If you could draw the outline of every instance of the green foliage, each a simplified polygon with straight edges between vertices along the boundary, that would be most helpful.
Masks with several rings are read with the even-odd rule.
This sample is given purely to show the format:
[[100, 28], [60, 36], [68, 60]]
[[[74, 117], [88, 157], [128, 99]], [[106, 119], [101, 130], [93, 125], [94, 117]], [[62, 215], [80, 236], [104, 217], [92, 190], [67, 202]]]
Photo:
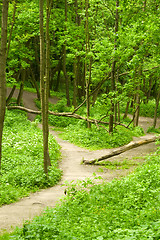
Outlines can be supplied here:
[[[122, 126], [117, 126], [114, 130], [113, 134], [109, 134], [107, 131], [108, 126], [107, 125], [106, 130], [102, 127], [98, 127], [93, 124], [91, 125], [91, 129], [88, 129], [85, 121], [67, 117], [61, 117], [57, 116], [49, 115], [49, 124], [55, 127], [61, 128], [62, 133], [60, 135], [63, 139], [68, 140], [72, 143], [85, 148], [92, 149], [112, 148], [124, 145], [130, 142], [133, 136], [140, 136], [144, 134], [143, 130], [139, 127], [127, 129]], [[103, 98], [99, 98], [91, 110], [91, 118], [95, 119], [99, 119], [107, 113], [108, 113], [110, 105], [103, 100]], [[66, 107], [66, 99], [62, 98], [56, 105], [49, 104], [49, 110], [56, 112], [72, 112], [74, 107]], [[77, 113], [82, 116], [86, 116], [86, 110], [85, 105], [79, 109]], [[36, 104], [40, 109], [40, 101], [36, 100]], [[108, 117], [105, 117], [104, 121], [108, 121]], [[36, 117], [41, 120], [40, 116]]]
[[[143, 101], [140, 105], [140, 116], [148, 117], [152, 117], [152, 118], [154, 117], [155, 105], [156, 105], [155, 100], [152, 99], [151, 101], [150, 99], [148, 103], [143, 103]], [[125, 112], [125, 106], [126, 108], [125, 104], [122, 104], [121, 111], [124, 112]], [[160, 115], [160, 107], [159, 105], [157, 112], [157, 117], [159, 117]], [[128, 112], [132, 114], [133, 112], [133, 108], [130, 107]]]
[[10, 237], [10, 239], [20, 240], [25, 239], [34, 239], [38, 240], [43, 239], [57, 239], [61, 240], [65, 239], [69, 240], [74, 239], [82, 240], [85, 239], [89, 240], [93, 239], [98, 240], [109, 239], [118, 240], [123, 239], [127, 240], [134, 239], [141, 239], [145, 240], [150, 239], [160, 239], [160, 207], [159, 203], [160, 179], [160, 163], [159, 159], [160, 149], [153, 155], [149, 156], [147, 162], [130, 175], [120, 180], [113, 180], [112, 182], [95, 185], [89, 180], [73, 183], [67, 188], [67, 195], [59, 206], [54, 209], [47, 209], [40, 217], [36, 217], [32, 222], [26, 222], [22, 229], [17, 229]]
[[[49, 115], [49, 124], [56, 127], [62, 127], [64, 128], [71, 124], [76, 124], [77, 120], [73, 118], [64, 117], [58, 116]], [[67, 102], [65, 98], [63, 98], [56, 104], [49, 104], [49, 110], [55, 112], [72, 112], [73, 110], [73, 108], [71, 107], [67, 107], [66, 104]], [[40, 101], [36, 100], [35, 103], [36, 101], [36, 105], [38, 108], [42, 108], [41, 107]], [[37, 116], [37, 120], [38, 118], [41, 122], [41, 116]]]
[[80, 121], [75, 125], [69, 125], [60, 135], [63, 139], [68, 140], [72, 143], [74, 143], [79, 146], [94, 150], [96, 149], [109, 148], [113, 148], [121, 146], [126, 144], [130, 142], [131, 141], [133, 136], [137, 136], [142, 135], [142, 131], [137, 130], [139, 131], [136, 132], [136, 130], [132, 132], [132, 131], [121, 126], [117, 126], [117, 130], [114, 130], [113, 134], [109, 134], [107, 131], [102, 128], [97, 129], [97, 126], [93, 125], [92, 124], [91, 129], [87, 129], [86, 123]]
[[60, 156], [59, 146], [51, 135], [49, 138], [49, 148], [52, 165], [49, 170], [48, 178], [44, 173], [43, 166], [43, 138], [41, 130], [37, 127], [35, 123], [31, 123], [26, 119], [26, 115], [18, 111], [7, 111], [4, 126], [3, 143], [3, 147], [2, 168], [0, 178], [0, 194], [1, 196], [0, 201], [0, 205], [7, 204], [15, 201], [21, 197], [27, 195], [31, 192], [38, 190], [40, 188], [44, 188], [52, 186], [58, 182], [61, 176], [61, 172], [58, 168], [57, 161]]
[[147, 131], [147, 133], [156, 133], [160, 134], [160, 128], [156, 129], [153, 127], [149, 127]]

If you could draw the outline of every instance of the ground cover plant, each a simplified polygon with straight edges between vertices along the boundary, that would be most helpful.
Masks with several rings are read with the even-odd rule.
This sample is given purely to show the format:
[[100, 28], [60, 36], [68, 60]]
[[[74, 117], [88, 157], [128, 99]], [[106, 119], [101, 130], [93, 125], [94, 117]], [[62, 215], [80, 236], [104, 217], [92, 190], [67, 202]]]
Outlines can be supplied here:
[[114, 180], [109, 183], [105, 183], [97, 185], [92, 184], [90, 180], [82, 181], [78, 183], [72, 183], [67, 190], [67, 196], [63, 199], [61, 204], [54, 209], [46, 209], [44, 213], [39, 217], [34, 218], [33, 222], [26, 222], [22, 228], [18, 229], [7, 238], [5, 239], [13, 239], [17, 240], [28, 239], [34, 239], [38, 240], [43, 239], [64, 239], [69, 240], [74, 239], [81, 240], [85, 239], [90, 240], [96, 240], [113, 239], [117, 240], [122, 239], [128, 240], [135, 239], [152, 239], [156, 240], [160, 239], [160, 167], [160, 163], [159, 159], [160, 149], [158, 149], [156, 153], [150, 156], [148, 156], [146, 162], [134, 172], [128, 176], [120, 180]]
[[41, 130], [36, 126], [36, 123], [32, 123], [27, 119], [26, 114], [16, 110], [17, 111], [7, 111], [4, 125], [3, 144], [3, 150], [2, 167], [0, 177], [0, 206], [4, 204], [8, 204], [15, 201], [23, 196], [24, 196], [41, 188], [52, 186], [58, 182], [61, 176], [61, 172], [58, 168], [58, 160], [60, 157], [60, 148], [52, 136], [50, 136], [49, 141], [49, 146], [50, 154], [52, 165], [49, 170], [48, 179], [43, 170], [43, 139]]

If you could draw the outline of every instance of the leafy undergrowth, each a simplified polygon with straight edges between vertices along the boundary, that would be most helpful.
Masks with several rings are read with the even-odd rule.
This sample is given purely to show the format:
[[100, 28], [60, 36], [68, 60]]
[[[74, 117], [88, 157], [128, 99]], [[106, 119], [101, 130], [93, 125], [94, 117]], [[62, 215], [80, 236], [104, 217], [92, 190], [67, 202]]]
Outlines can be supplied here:
[[49, 148], [52, 165], [49, 170], [48, 179], [43, 171], [43, 142], [42, 131], [37, 127], [35, 123], [31, 123], [27, 119], [25, 114], [19, 111], [7, 111], [4, 125], [3, 142], [3, 147], [2, 168], [0, 178], [0, 206], [4, 204], [8, 204], [15, 201], [23, 196], [24, 196], [41, 188], [52, 186], [58, 182], [61, 176], [61, 172], [58, 168], [58, 160], [60, 156], [59, 146], [51, 135], [49, 138]]
[[87, 148], [92, 150], [108, 148], [113, 148], [121, 146], [129, 143], [133, 138], [133, 136], [138, 136], [143, 135], [143, 130], [139, 127], [138, 127], [133, 130], [127, 129], [121, 126], [117, 126], [117, 130], [114, 130], [113, 134], [110, 134], [102, 128], [98, 128], [94, 125], [91, 126], [91, 130], [86, 128], [85, 123], [79, 121], [76, 126], [70, 125], [64, 129], [60, 135], [64, 140], [69, 140], [70, 142], [75, 144], [81, 147]]
[[148, 159], [144, 165], [140, 167], [132, 174], [120, 180], [115, 180], [109, 183], [105, 183], [97, 185], [92, 184], [90, 180], [84, 181], [70, 185], [67, 190], [67, 195], [55, 209], [46, 209], [44, 213], [40, 216], [35, 218], [32, 222], [26, 222], [22, 228], [18, 229], [7, 238], [3, 239], [16, 239], [14, 240], [31, 239], [36, 240], [45, 239], [74, 240], [72, 239], [83, 240], [101, 240], [108, 239], [117, 240], [121, 239], [125, 240], [138, 239], [149, 239], [156, 240], [160, 239], [160, 156], [159, 158], [160, 150], [159, 150], [153, 155], [148, 157]]
[[[149, 117], [153, 118], [154, 116], [155, 109], [156, 103], [154, 99], [150, 100], [149, 99], [148, 103], [144, 103], [142, 102], [140, 106], [140, 116]], [[125, 104], [122, 104], [121, 106], [121, 110], [124, 114], [125, 110], [125, 106], [126, 108]], [[157, 110], [157, 117], [160, 117], [160, 105]], [[134, 108], [130, 107], [128, 113], [133, 114], [133, 109]]]
[[151, 127], [149, 127], [147, 131], [147, 133], [156, 133], [160, 134], [160, 127], [156, 129], [157, 128]]
[[[110, 134], [107, 132], [108, 126], [97, 127], [96, 125], [92, 124], [90, 129], [87, 128], [86, 122], [82, 120], [78, 120], [74, 118], [66, 117], [62, 117], [50, 115], [49, 118], [49, 124], [57, 128], [62, 132], [59, 136], [66, 140], [70, 141], [78, 146], [93, 150], [99, 149], [119, 147], [128, 143], [133, 139], [133, 136], [140, 136], [144, 134], [143, 130], [139, 127], [133, 128], [132, 127], [128, 129], [122, 126], [117, 126], [114, 130], [113, 134]], [[66, 100], [62, 99], [55, 105], [49, 103], [49, 110], [57, 112], [71, 112], [74, 110], [73, 107], [66, 107]], [[106, 114], [106, 110], [103, 105], [98, 101], [92, 109], [91, 114], [91, 118], [95, 119], [99, 119]], [[82, 116], [86, 116], [86, 109], [87, 108], [83, 107], [76, 113]], [[36, 104], [40, 109], [40, 102], [36, 100]], [[109, 120], [107, 116], [103, 120], [108, 122]], [[125, 123], [127, 126], [129, 119], [125, 119]], [[38, 119], [41, 120], [41, 116], [37, 116]]]

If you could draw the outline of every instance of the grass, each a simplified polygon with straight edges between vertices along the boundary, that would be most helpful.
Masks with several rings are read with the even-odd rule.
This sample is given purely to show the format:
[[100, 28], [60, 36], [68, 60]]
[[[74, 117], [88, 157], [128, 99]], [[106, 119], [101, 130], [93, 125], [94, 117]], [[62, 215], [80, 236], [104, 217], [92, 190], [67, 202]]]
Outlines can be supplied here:
[[160, 148], [154, 155], [148, 156], [146, 162], [133, 173], [126, 177], [120, 180], [113, 180], [112, 182], [96, 185], [89, 180], [76, 182], [68, 185], [67, 193], [66, 197], [62, 200], [61, 204], [56, 206], [54, 209], [50, 208], [46, 209], [42, 215], [36, 218], [31, 222], [25, 222], [23, 228], [17, 229], [6, 239], [12, 239], [16, 240], [29, 239], [35, 240], [46, 239], [71, 240], [75, 239], [80, 240], [102, 240], [106, 239], [121, 240], [119, 239], [130, 240], [134, 239], [141, 240], [145, 240], [149, 239], [156, 240], [160, 239], [160, 160], [159, 162]]
[[27, 195], [31, 192], [34, 192], [42, 188], [46, 188], [55, 185], [59, 181], [61, 176], [61, 172], [58, 167], [58, 160], [60, 157], [60, 148], [52, 136], [49, 137], [49, 148], [52, 165], [49, 170], [48, 178], [44, 173], [43, 168], [43, 142], [42, 131], [38, 128], [34, 122], [32, 123], [27, 119], [26, 114], [19, 111], [12, 111], [6, 111], [6, 116], [4, 124], [3, 143], [2, 167], [1, 171], [0, 180], [0, 206], [4, 204], [8, 204], [16, 201], [22, 197]]

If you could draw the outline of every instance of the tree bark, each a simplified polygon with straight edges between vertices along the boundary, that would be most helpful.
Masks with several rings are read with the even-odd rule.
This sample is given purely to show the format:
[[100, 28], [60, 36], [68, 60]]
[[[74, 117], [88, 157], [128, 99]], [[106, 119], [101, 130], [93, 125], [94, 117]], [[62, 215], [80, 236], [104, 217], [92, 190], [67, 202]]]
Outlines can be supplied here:
[[37, 93], [37, 97], [40, 101], [40, 93], [38, 85], [36, 81], [35, 76], [32, 69], [30, 69], [32, 80], [32, 81]]
[[[115, 23], [115, 36], [114, 45], [114, 49], [116, 52], [117, 44], [117, 37], [118, 27], [119, 15], [118, 10], [119, 4], [119, 0], [117, 0], [116, 3], [116, 8]], [[114, 93], [115, 89], [115, 75], [116, 65], [116, 61], [114, 58], [113, 60], [111, 72], [111, 89]], [[109, 125], [109, 133], [112, 133], [113, 131], [114, 114], [115, 106], [112, 100], [111, 102], [111, 112], [109, 120], [110, 124]]]
[[6, 105], [8, 105], [13, 95], [16, 88], [16, 85], [14, 85], [7, 99], [6, 100]]
[[14, 25], [15, 21], [15, 18], [17, 6], [17, 0], [15, 0], [14, 3], [14, 7], [12, 20], [10, 32], [9, 37], [7, 49], [7, 56], [8, 58], [8, 54], [9, 52], [10, 46], [12, 35]]
[[49, 89], [50, 71], [50, 38], [49, 29], [50, 11], [50, 0], [47, 0], [46, 3], [46, 11], [47, 15], [46, 24], [46, 65], [45, 86], [45, 126], [46, 131], [45, 134], [45, 143], [47, 151], [47, 167], [52, 165], [51, 164], [51, 163], [49, 155], [48, 140], [49, 135], [48, 118], [48, 111], [49, 107], [48, 105], [49, 93]]
[[130, 101], [128, 101], [126, 105], [125, 113], [124, 114], [123, 119], [125, 119], [127, 117], [129, 108]]
[[[66, 85], [66, 92], [67, 106], [70, 106], [70, 102], [69, 87], [69, 80], [66, 68], [66, 43], [65, 41], [63, 48], [63, 69]], [[67, 23], [67, 0], [65, 0], [65, 31], [67, 31], [67, 25], [66, 27]]]
[[22, 100], [23, 94], [24, 83], [26, 74], [26, 70], [24, 69], [22, 70], [21, 71], [21, 75], [22, 81], [21, 81], [19, 93], [17, 99], [17, 105], [20, 105]]
[[1, 39], [0, 58], [0, 170], [1, 168], [2, 149], [2, 144], [3, 126], [5, 114], [6, 100], [6, 57], [7, 39], [7, 29], [8, 11], [8, 7], [9, 1], [7, 0], [3, 0], [2, 13], [1, 33]]
[[156, 105], [154, 115], [153, 127], [155, 128], [156, 127], [157, 119], [157, 112], [159, 104], [160, 96], [160, 91], [159, 89], [156, 100]]
[[[89, 76], [87, 76], [88, 65], [87, 60], [88, 62], [88, 56], [87, 56], [90, 49], [88, 48], [90, 48], [89, 43], [89, 36], [88, 15], [89, 1], [87, 0], [85, 0], [85, 13], [86, 17], [85, 28], [85, 32], [86, 36], [85, 37], [86, 47], [85, 52], [86, 50], [85, 63], [85, 68], [84, 73], [85, 77], [86, 89], [86, 101], [87, 113], [87, 117], [89, 120], [90, 112], [90, 99], [89, 92], [90, 88], [91, 72], [91, 58], [89, 61]], [[88, 128], [92, 127], [91, 126], [89, 122], [87, 122], [87, 123]]]
[[48, 166], [49, 158], [48, 160], [49, 153], [48, 155], [48, 150], [47, 145], [48, 147], [46, 136], [47, 136], [46, 134], [47, 130], [46, 126], [46, 108], [45, 99], [46, 101], [45, 93], [45, 89], [46, 87], [44, 79], [45, 80], [44, 72], [45, 74], [44, 68], [45, 70], [45, 60], [44, 43], [44, 34], [43, 17], [43, 0], [39, 0], [40, 21], [40, 83], [41, 101], [41, 110], [42, 120], [43, 138], [43, 144], [44, 162], [44, 171], [47, 176], [48, 172]]
[[126, 145], [110, 151], [108, 154], [97, 159], [89, 160], [83, 160], [83, 163], [86, 164], [94, 164], [107, 159], [120, 154], [131, 149], [141, 146], [145, 144], [152, 143], [150, 142], [154, 142], [158, 139], [160, 139], [160, 136], [156, 137], [158, 136], [151, 136], [153, 137], [142, 140], [133, 142], [133, 141]]
[[77, 66], [76, 57], [75, 60], [73, 64], [74, 73], [73, 86], [73, 102], [72, 103], [75, 108], [77, 105]]

